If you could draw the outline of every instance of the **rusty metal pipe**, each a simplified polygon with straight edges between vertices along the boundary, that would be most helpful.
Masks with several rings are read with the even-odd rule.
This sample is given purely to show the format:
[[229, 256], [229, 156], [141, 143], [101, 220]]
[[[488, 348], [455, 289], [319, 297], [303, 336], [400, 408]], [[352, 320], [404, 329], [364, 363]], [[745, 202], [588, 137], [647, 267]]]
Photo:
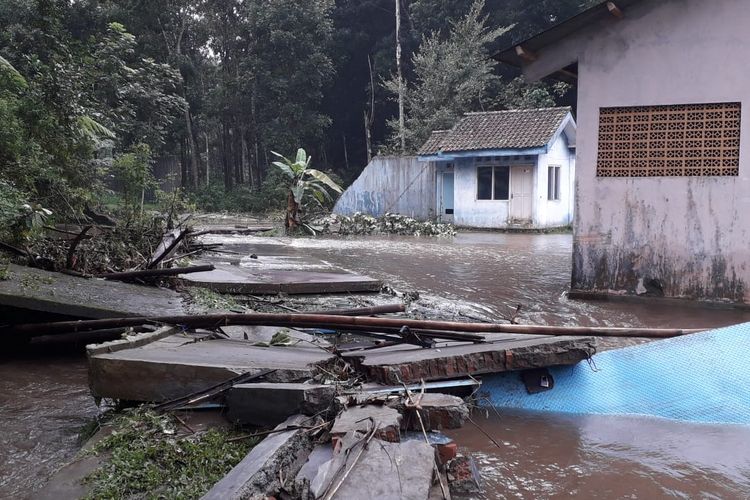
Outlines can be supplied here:
[[525, 325], [482, 323], [471, 323], [357, 316], [345, 316], [317, 314], [254, 313], [250, 314], [232, 314], [119, 318], [16, 325], [0, 329], [0, 335], [24, 335], [29, 336], [58, 334], [152, 323], [183, 325], [190, 328], [213, 328], [232, 325], [259, 325], [298, 328], [330, 328], [367, 327], [372, 331], [382, 328], [392, 329], [404, 326], [418, 330], [435, 330], [443, 332], [502, 333], [569, 336], [645, 337], [650, 338], [662, 338], [678, 336], [703, 331], [695, 329], [661, 329], [639, 328], [583, 327], [566, 327], [539, 325]]

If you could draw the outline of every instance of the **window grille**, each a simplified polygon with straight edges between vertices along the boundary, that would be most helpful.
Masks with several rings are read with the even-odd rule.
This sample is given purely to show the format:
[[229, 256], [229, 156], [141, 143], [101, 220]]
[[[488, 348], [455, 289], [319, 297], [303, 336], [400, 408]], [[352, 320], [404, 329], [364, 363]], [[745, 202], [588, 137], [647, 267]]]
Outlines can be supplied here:
[[706, 176], [737, 176], [739, 171], [741, 103], [703, 104], [647, 106], [600, 108], [597, 177]]

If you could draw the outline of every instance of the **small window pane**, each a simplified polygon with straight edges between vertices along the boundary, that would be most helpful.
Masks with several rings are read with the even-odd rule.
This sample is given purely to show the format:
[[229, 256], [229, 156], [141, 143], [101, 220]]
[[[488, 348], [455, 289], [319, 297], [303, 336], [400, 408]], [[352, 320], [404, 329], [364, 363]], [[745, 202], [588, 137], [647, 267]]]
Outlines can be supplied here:
[[492, 199], [492, 167], [477, 167], [477, 199], [482, 200], [488, 200]]
[[554, 177], [554, 167], [548, 167], [548, 200], [553, 200], [554, 193], [553, 192], [554, 180], [553, 175]]
[[509, 200], [509, 167], [495, 167], [494, 188], [494, 200]]
[[555, 201], [560, 199], [560, 166], [549, 166], [548, 169], [548, 200], [553, 200]]

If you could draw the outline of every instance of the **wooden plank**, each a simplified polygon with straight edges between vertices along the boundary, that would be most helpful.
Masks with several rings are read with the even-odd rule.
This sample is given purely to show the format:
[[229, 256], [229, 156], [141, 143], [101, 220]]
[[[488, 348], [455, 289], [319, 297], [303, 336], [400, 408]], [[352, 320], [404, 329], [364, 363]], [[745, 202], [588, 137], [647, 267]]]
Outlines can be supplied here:
[[525, 48], [518, 44], [515, 48], [516, 54], [521, 58], [528, 62], [534, 62], [537, 58], [536, 54], [530, 50]]
[[619, 19], [623, 19], [624, 15], [622, 11], [614, 2], [610, 1], [608, 2], [607, 3], [607, 8], [610, 13], [610, 14]]

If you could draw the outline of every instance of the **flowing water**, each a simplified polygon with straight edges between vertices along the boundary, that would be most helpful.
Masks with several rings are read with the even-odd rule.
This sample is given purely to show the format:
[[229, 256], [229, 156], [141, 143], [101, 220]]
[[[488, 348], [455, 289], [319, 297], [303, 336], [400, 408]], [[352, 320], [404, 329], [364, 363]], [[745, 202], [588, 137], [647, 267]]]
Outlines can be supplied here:
[[498, 443], [493, 443], [472, 425], [450, 432], [462, 451], [473, 457], [480, 471], [484, 491], [474, 498], [572, 498], [680, 498], [729, 499], [750, 498], [750, 428], [742, 426], [709, 426], [642, 417], [583, 415], [500, 411], [498, 415], [490, 414], [488, 419], [474, 417], [474, 422]]
[[[486, 484], [486, 498], [505, 497], [537, 498], [565, 496], [594, 497], [676, 497], [733, 498], [750, 497], [750, 429], [738, 427], [702, 427], [673, 422], [607, 417], [581, 417], [504, 413], [502, 418], [480, 423], [504, 447], [500, 450], [471, 425], [455, 433], [459, 443], [475, 453]], [[750, 320], [750, 313], [664, 304], [570, 301], [566, 296], [570, 275], [572, 236], [565, 234], [541, 235], [486, 233], [463, 233], [454, 238], [368, 237], [299, 239], [213, 236], [241, 254], [303, 256], [323, 261], [323, 266], [343, 268], [384, 280], [400, 290], [418, 290], [421, 294], [469, 304], [496, 317], [507, 316], [521, 304], [520, 321], [529, 323], [665, 327], [716, 327]], [[88, 392], [83, 355], [48, 354], [0, 359], [0, 422], [3, 426], [0, 451], [0, 498], [14, 498], [32, 493], [77, 450], [77, 432], [97, 411]]]

